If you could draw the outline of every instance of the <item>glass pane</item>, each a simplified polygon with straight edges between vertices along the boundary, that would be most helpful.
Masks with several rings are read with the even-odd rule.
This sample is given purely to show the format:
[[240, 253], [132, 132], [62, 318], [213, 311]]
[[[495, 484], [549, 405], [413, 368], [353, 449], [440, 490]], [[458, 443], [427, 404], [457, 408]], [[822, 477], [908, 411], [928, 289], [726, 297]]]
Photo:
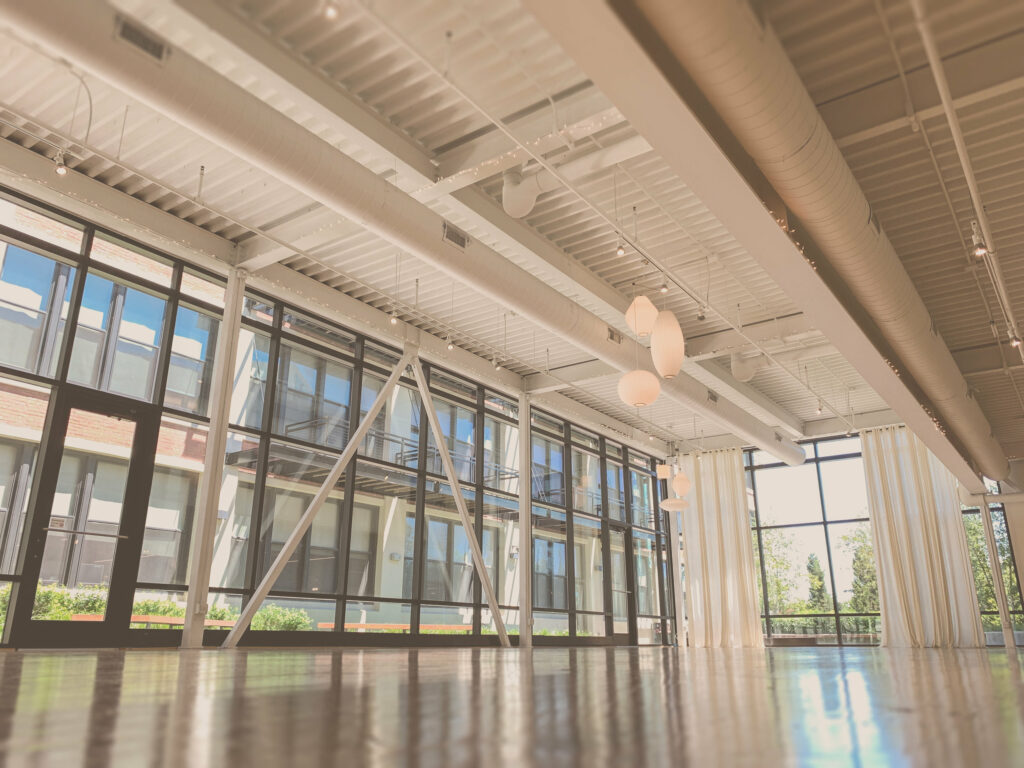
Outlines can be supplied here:
[[608, 441], [606, 441], [605, 448], [607, 455], [612, 456], [618, 458], [622, 458], [622, 448], [619, 444]]
[[349, 407], [351, 392], [352, 367], [304, 348], [282, 342], [279, 358], [275, 416], [273, 429], [276, 434], [339, 449], [346, 447], [349, 437]]
[[565, 503], [563, 459], [563, 444], [537, 435], [532, 437], [532, 497], [536, 500], [561, 506]]
[[861, 445], [859, 436], [848, 437], [834, 440], [821, 441], [816, 444], [817, 455], [821, 457], [834, 456], [857, 453], [861, 453]]
[[384, 368], [390, 373], [397, 365], [400, 359], [400, 353], [368, 341], [364, 343], [364, 352], [363, 357], [365, 361]]
[[833, 645], [837, 643], [835, 619], [831, 616], [823, 617], [812, 617], [807, 616], [790, 618], [770, 618], [772, 635], [775, 642], [783, 643]]
[[[86, 621], [101, 620], [106, 616], [106, 603], [117, 546], [128, 475], [128, 461], [97, 453], [71, 450], [65, 447], [58, 470], [57, 488], [51, 508], [32, 618], [36, 620]], [[87, 436], [94, 440], [100, 434], [114, 454], [130, 455], [136, 427], [136, 422], [74, 408], [70, 415], [65, 443], [74, 444]]]
[[207, 415], [216, 341], [220, 323], [218, 319], [202, 312], [180, 305], [177, 310], [171, 347], [167, 381], [163, 402], [165, 406], [201, 415]]
[[206, 425], [164, 417], [162, 421], [157, 443], [157, 455], [146, 518], [146, 527], [137, 580], [144, 583], [184, 585], [187, 580], [189, 544], [194, 518], [198, 487], [206, 452], [208, 429]]
[[488, 390], [485, 393], [485, 398], [484, 402], [485, 408], [495, 411], [513, 419], [518, 419], [518, 403], [492, 391]]
[[350, 600], [345, 604], [345, 631], [363, 633], [408, 634], [410, 630], [411, 605], [407, 603], [377, 602], [354, 602]]
[[167, 260], [133, 247], [128, 244], [105, 235], [97, 235], [92, 243], [90, 254], [92, 260], [117, 268], [140, 279], [156, 283], [166, 287], [170, 287], [173, 275], [173, 268]]
[[225, 300], [225, 288], [223, 282], [196, 273], [186, 267], [182, 274], [180, 290], [182, 294], [196, 300], [218, 307], [223, 308]]
[[638, 638], [638, 645], [660, 645], [663, 643], [662, 630], [663, 624], [661, 619], [647, 618], [640, 617], [637, 621]]
[[83, 235], [82, 229], [77, 225], [66, 223], [5, 199], [0, 199], [0, 224], [48, 243], [77, 253], [80, 252]]
[[[439, 601], [469, 603], [473, 602], [473, 566], [468, 536], [461, 522], [450, 487], [435, 481], [428, 481], [425, 502], [426, 543], [422, 579], [422, 599]], [[471, 516], [475, 507], [473, 491], [463, 489]], [[493, 540], [489, 543], [492, 549], [490, 560], [495, 561], [497, 541]]]
[[[500, 606], [519, 606], [518, 586], [519, 552], [519, 512], [517, 499], [502, 497], [488, 494], [484, 496], [483, 513], [483, 536], [482, 550], [487, 571]], [[482, 597], [483, 601], [486, 605], [486, 597]]]
[[282, 320], [282, 330], [286, 331], [349, 354], [355, 354], [355, 336], [348, 332], [337, 328], [329, 324], [286, 307]]
[[610, 551], [611, 573], [613, 630], [615, 634], [625, 634], [629, 633], [628, 618], [628, 590], [625, 533], [613, 528], [610, 532]]
[[431, 369], [429, 381], [431, 389], [441, 391], [455, 395], [473, 402], [477, 400], [478, 386], [471, 382], [437, 369]]
[[[282, 550], [285, 543], [297, 526], [302, 515], [337, 462], [337, 455], [321, 453], [274, 441], [270, 446], [266, 486], [264, 491], [261, 540], [266, 548], [261, 565], [261, 575], [266, 572]], [[311, 527], [302, 538], [274, 585], [274, 589], [282, 591], [339, 593], [338, 575], [339, 535], [345, 479], [343, 474], [314, 519]]]
[[865, 522], [832, 524], [828, 527], [832, 556], [836, 594], [839, 611], [845, 613], [879, 613], [878, 583], [870, 524]]
[[636, 602], [638, 615], [661, 615], [661, 610], [657, 575], [658, 565], [654, 536], [649, 534], [634, 533], [633, 544], [636, 582]]
[[[137, 589], [134, 596], [131, 621], [131, 629], [180, 629], [184, 623], [187, 596], [186, 592], [144, 589]], [[222, 593], [211, 593], [208, 597], [208, 609], [205, 626], [212, 629], [228, 629], [234, 626], [239, 614], [240, 601]]]
[[[968, 544], [970, 560], [980, 609], [983, 614], [988, 613], [989, 617], [983, 616], [983, 624], [989, 645], [1003, 645], [992, 571], [989, 562], [987, 545], [980, 510], [963, 513], [963, 521]], [[990, 508], [998, 553], [1009, 606], [1012, 612], [1021, 612], [1021, 600], [1019, 586], [1010, 548], [1010, 542], [1002, 509], [998, 506]]]
[[247, 293], [243, 297], [243, 303], [242, 316], [258, 323], [269, 325], [273, 323], [275, 312], [274, 305], [262, 299]]
[[[360, 453], [365, 456], [412, 468], [418, 467], [421, 406], [418, 391], [403, 385], [397, 385], [388, 396], [385, 406], [378, 414], [360, 448]], [[364, 371], [360, 405], [360, 421], [364, 417], [383, 388], [385, 381]]]
[[831, 592], [831, 584], [823, 526], [811, 526], [787, 529], [762, 529], [763, 564], [767, 581], [770, 614], [832, 613], [834, 609]]
[[632, 449], [630, 449], [629, 460], [630, 464], [645, 470], [650, 471], [652, 461], [651, 457], [639, 453]]
[[486, 487], [509, 494], [519, 494], [519, 430], [517, 426], [491, 416], [484, 416], [484, 429], [483, 482]]
[[648, 528], [655, 528], [653, 488], [653, 482], [651, 476], [630, 470], [631, 484], [631, 500], [633, 524]]
[[75, 273], [75, 269], [52, 259], [0, 241], [0, 364], [22, 370], [53, 376], [62, 341]]
[[473, 627], [473, 614], [475, 610], [471, 607], [421, 605], [420, 611], [419, 634], [424, 635], [433, 635], [446, 634], [467, 635], [472, 633]]
[[625, 497], [624, 471], [622, 466], [612, 461], [607, 461], [606, 468], [606, 484], [608, 500], [608, 512], [610, 519], [625, 522], [625, 512], [626, 508]]
[[597, 451], [599, 447], [599, 439], [597, 435], [571, 424], [570, 430], [570, 434], [572, 442], [579, 444], [583, 446]]
[[602, 488], [599, 458], [595, 455], [572, 448], [573, 509], [594, 515], [600, 515], [602, 511]]
[[578, 613], [576, 619], [577, 628], [576, 631], [578, 637], [602, 637], [606, 635], [606, 619], [604, 614], [584, 614]]
[[14, 574], [38, 450], [38, 446], [45, 420], [50, 392], [48, 388], [0, 377], [0, 429], [5, 434], [0, 439], [0, 573]]
[[761, 526], [822, 521], [816, 466], [814, 463], [792, 467], [786, 466], [775, 468], [757, 470], [755, 476], [758, 509]]
[[121, 284], [95, 274], [89, 274], [86, 279], [68, 376], [69, 381], [100, 389], [147, 400], [152, 397], [166, 303], [164, 299]]
[[545, 636], [569, 637], [569, 617], [567, 613], [535, 612], [533, 616], [533, 635]]
[[[506, 631], [510, 635], [519, 635], [519, 610], [514, 608], [500, 611]], [[486, 600], [485, 604], [481, 611], [481, 634], [486, 635], [497, 635], [497, 630], [496, 623], [494, 622], [490, 611], [486, 606]]]
[[881, 618], [877, 616], [840, 616], [840, 623], [843, 644], [874, 645], [879, 645], [881, 637]]
[[824, 462], [820, 462], [820, 469], [826, 516], [829, 520], [838, 520], [860, 518], [865, 518], [869, 516], [863, 460], [859, 458]]
[[287, 632], [306, 631], [331, 631], [334, 627], [337, 603], [333, 600], [322, 600], [299, 598], [272, 597], [267, 599], [253, 617], [251, 627], [252, 631], [283, 631]]
[[563, 431], [564, 421], [534, 409], [531, 412], [531, 425], [535, 428], [547, 430], [561, 436]]
[[258, 467], [259, 438], [238, 432], [229, 432], [227, 438], [224, 474], [218, 508], [218, 521], [215, 536], [214, 555], [211, 579], [211, 586], [238, 588], [244, 585], [248, 556], [255, 485]]
[[359, 461], [357, 467], [348, 566], [347, 593], [354, 596], [412, 598], [414, 572], [416, 477], [412, 474]]
[[240, 330], [233, 375], [233, 389], [229, 412], [229, 418], [232, 424], [255, 429], [261, 428], [269, 364], [270, 340], [268, 335], [251, 329], [243, 325]]
[[[475, 411], [454, 404], [436, 397], [431, 398], [454, 466], [457, 477], [461, 482], [475, 482], [476, 463], [475, 446]], [[438, 475], [445, 474], [432, 432], [428, 430], [427, 443], [427, 471]]]
[[600, 612], [604, 611], [603, 547], [601, 537], [601, 522], [574, 515], [574, 530], [575, 606], [577, 610]]
[[542, 507], [534, 506], [532, 515], [533, 521], [533, 603], [535, 608], [543, 609], [566, 610], [568, 606], [568, 597], [566, 547], [567, 534], [565, 514], [560, 512]]

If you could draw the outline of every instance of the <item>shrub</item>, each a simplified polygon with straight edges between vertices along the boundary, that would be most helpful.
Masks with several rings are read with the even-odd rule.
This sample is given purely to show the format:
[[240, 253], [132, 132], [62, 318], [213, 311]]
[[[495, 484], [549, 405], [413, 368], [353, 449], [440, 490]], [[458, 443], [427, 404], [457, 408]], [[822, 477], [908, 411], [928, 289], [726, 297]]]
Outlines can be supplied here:
[[300, 609], [290, 609], [271, 604], [262, 608], [254, 615], [251, 626], [253, 630], [263, 631], [268, 630], [279, 630], [292, 631], [309, 630], [313, 628], [312, 618], [304, 611]]

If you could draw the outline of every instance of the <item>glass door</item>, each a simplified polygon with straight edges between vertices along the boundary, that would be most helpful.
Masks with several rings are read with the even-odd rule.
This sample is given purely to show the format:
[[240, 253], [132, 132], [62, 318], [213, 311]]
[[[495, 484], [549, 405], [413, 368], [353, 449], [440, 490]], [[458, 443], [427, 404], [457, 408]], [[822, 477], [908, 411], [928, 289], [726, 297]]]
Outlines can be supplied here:
[[609, 566], [611, 595], [612, 636], [619, 644], [636, 645], [636, 622], [630, 570], [630, 553], [627, 530], [611, 525], [609, 532]]
[[152, 473], [158, 412], [127, 398], [71, 387], [59, 394], [49, 417], [42, 462], [32, 497], [21, 580], [12, 596], [14, 615], [9, 618], [12, 644], [24, 647], [74, 647], [119, 645], [127, 638]]

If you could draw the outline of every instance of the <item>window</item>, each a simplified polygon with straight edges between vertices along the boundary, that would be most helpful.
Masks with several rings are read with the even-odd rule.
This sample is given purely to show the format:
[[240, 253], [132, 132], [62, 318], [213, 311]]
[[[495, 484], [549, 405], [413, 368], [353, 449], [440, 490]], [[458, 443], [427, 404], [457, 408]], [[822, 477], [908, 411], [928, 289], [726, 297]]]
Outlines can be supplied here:
[[25, 371], [51, 376], [55, 373], [58, 354], [60, 350], [76, 269], [48, 257], [0, 241], [0, 364]]
[[[475, 412], [463, 407], [437, 397], [432, 398], [437, 417], [459, 482], [474, 482], [476, 470], [475, 442], [476, 444]], [[427, 471], [439, 475], [444, 475], [444, 468], [432, 432], [429, 432], [427, 438]]]
[[[982, 622], [988, 645], [1004, 645], [993, 576], [989, 560], [988, 548], [980, 509], [963, 509], [963, 519]], [[989, 510], [993, 525], [997, 551], [1007, 595], [1008, 604], [1015, 633], [1024, 632], [1024, 619], [1018, 574], [1015, 565], [1012, 545], [1006, 523], [1004, 509], [1001, 504], [991, 504]]]
[[816, 442], [812, 456], [800, 467], [779, 466], [775, 459], [759, 451], [747, 451], [746, 470], [755, 560], [758, 570], [758, 588], [769, 637], [776, 643], [875, 644], [879, 641], [880, 623], [877, 580], [859, 441], [858, 437]]
[[566, 514], [545, 507], [533, 506], [533, 601], [535, 609], [568, 610], [566, 544]]
[[411, 599], [413, 590], [413, 572], [416, 527], [415, 512], [417, 480], [415, 474], [377, 466], [361, 460], [357, 463], [350, 549], [355, 555], [349, 564], [347, 591], [349, 595], [363, 597]]
[[572, 472], [573, 491], [572, 496], [574, 509], [589, 514], [598, 516], [602, 515], [602, 488], [599, 456], [586, 452], [573, 447], [572, 452], [573, 474]]
[[565, 504], [564, 487], [563, 454], [564, 449], [562, 443], [535, 434], [532, 438], [532, 497], [536, 500], [550, 504], [561, 505]]
[[[466, 603], [473, 603], [473, 566], [469, 540], [456, 506], [451, 489], [448, 485], [429, 481], [425, 501], [425, 519], [426, 537], [422, 593], [422, 600]], [[473, 491], [464, 489], [464, 494], [471, 516], [475, 505]], [[496, 540], [492, 539], [489, 544], [491, 550], [489, 560], [494, 563]]]
[[517, 494], [519, 490], [519, 427], [487, 414], [484, 418], [484, 429], [483, 482], [485, 487], [510, 494]]
[[344, 448], [349, 438], [349, 406], [351, 391], [352, 367], [295, 345], [283, 343], [279, 357], [274, 432], [282, 437], [304, 441], [338, 449]]
[[220, 324], [218, 319], [207, 314], [182, 305], [177, 310], [168, 368], [167, 380], [163, 402], [166, 407], [204, 416], [208, 415], [210, 388], [212, 378], [214, 349]]
[[[362, 445], [361, 452], [364, 456], [411, 468], [417, 467], [419, 463], [419, 441], [421, 417], [421, 403], [419, 393], [411, 387], [398, 384], [389, 395], [383, 409], [379, 412]], [[368, 373], [364, 373], [360, 403], [361, 417], [367, 412], [384, 386], [384, 380]]]

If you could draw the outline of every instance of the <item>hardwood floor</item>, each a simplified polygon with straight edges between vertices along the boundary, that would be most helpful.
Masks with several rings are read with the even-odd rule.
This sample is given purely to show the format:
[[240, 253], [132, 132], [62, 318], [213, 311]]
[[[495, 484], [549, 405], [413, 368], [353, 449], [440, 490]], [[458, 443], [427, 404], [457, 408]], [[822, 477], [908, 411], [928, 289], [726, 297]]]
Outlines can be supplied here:
[[382, 650], [309, 650], [29, 652], [0, 651], [0, 765], [7, 766], [418, 766], [756, 766], [794, 765], [909, 766], [1024, 766], [1024, 692], [1003, 651], [904, 651], [869, 649], [776, 649], [763, 652], [592, 648], [517, 650], [478, 649]]

